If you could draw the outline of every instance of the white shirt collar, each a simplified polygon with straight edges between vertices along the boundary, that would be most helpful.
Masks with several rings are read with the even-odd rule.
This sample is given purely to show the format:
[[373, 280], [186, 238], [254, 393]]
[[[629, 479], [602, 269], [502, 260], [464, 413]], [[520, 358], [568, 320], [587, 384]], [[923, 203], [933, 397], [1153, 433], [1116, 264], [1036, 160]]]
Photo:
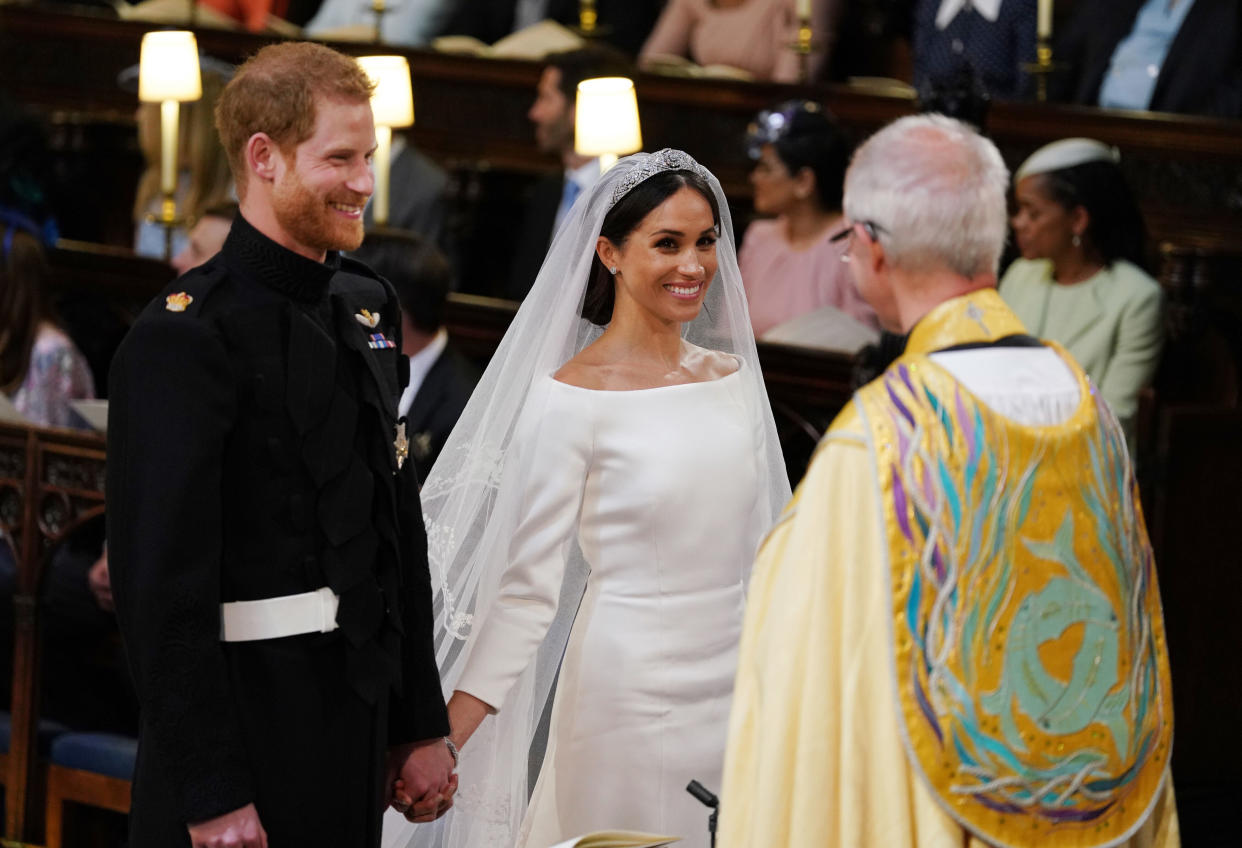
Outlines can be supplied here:
[[598, 180], [600, 176], [600, 163], [598, 158], [593, 158], [578, 168], [565, 172], [566, 179], [577, 184], [583, 193], [589, 190]]
[[991, 22], [995, 22], [998, 18], [1001, 4], [1004, 0], [941, 0], [940, 6], [935, 19], [935, 24], [938, 29], [944, 30], [960, 12], [969, 6], [973, 7], [980, 15]]
[[409, 383], [403, 393], [399, 403], [398, 412], [399, 417], [407, 415], [412, 403], [427, 375], [436, 361], [446, 348], [448, 338], [446, 329], [441, 328], [426, 347], [409, 357], [410, 375]]

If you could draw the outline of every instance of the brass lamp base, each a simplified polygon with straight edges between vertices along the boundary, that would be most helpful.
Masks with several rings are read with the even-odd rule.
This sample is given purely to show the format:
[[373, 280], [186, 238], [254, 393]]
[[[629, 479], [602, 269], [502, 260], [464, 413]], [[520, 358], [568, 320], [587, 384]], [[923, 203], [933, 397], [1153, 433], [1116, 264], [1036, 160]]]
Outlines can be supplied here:
[[821, 43], [814, 41], [810, 18], [801, 18], [799, 24], [795, 40], [786, 45], [798, 55], [798, 82], [804, 84], [809, 83], [809, 63], [810, 55], [819, 49]]
[[187, 219], [177, 216], [175, 200], [172, 195], [165, 194], [161, 203], [161, 209], [159, 213], [150, 213], [146, 216], [146, 220], [161, 225], [164, 229], [164, 261], [170, 261], [172, 257], [173, 231], [187, 224]]
[[1067, 67], [1066, 63], [1057, 63], [1053, 61], [1053, 52], [1050, 40], [1042, 39], [1038, 42], [1036, 61], [1032, 63], [1023, 63], [1021, 67], [1022, 71], [1035, 77], [1037, 83], [1036, 98], [1039, 102], [1046, 102], [1048, 98], [1048, 80], [1050, 76], [1063, 70]]

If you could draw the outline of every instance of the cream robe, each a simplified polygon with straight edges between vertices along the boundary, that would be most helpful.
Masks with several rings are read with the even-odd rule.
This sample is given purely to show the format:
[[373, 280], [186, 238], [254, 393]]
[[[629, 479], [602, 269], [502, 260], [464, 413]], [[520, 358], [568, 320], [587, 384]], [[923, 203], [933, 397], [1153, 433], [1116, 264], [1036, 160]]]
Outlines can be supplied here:
[[[883, 571], [886, 559], [873, 462], [862, 420], [852, 403], [835, 422], [785, 513], [761, 549], [752, 578], [740, 652], [723, 786], [719, 844], [722, 848], [958, 848], [987, 845], [964, 830], [939, 805], [910, 764], [899, 732], [888, 621], [890, 598]], [[1171, 779], [1141, 830], [1124, 844], [1133, 848], [1175, 848], [1180, 840]]]

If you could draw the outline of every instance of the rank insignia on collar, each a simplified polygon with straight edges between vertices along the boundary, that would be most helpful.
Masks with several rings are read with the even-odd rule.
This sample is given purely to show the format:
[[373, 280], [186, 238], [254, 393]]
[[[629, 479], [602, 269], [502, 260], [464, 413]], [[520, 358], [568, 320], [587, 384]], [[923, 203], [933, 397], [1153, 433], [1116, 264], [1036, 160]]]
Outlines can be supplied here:
[[395, 342], [391, 341], [381, 332], [369, 335], [368, 346], [372, 349], [388, 349], [395, 348]]
[[183, 291], [166, 296], [166, 310], [172, 312], [184, 312], [188, 305], [193, 302], [194, 297]]
[[406, 434], [406, 428], [405, 421], [403, 420], [396, 425], [394, 445], [395, 452], [398, 469], [400, 470], [408, 456], [409, 452], [409, 443]]
[[366, 327], [373, 328], [377, 326], [380, 320], [380, 313], [377, 312], [373, 313], [364, 308], [360, 312], [355, 314], [355, 319], [361, 324]]

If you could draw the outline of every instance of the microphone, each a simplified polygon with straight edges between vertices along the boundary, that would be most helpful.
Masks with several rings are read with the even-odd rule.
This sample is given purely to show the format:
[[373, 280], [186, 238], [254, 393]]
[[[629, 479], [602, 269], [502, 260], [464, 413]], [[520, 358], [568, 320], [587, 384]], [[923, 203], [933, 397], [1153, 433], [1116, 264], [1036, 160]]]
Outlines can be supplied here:
[[719, 804], [718, 797], [712, 793], [696, 780], [691, 780], [685, 790], [706, 806], [713, 809], [717, 808]]
[[716, 840], [716, 831], [719, 801], [718, 797], [696, 780], [691, 780], [686, 789], [693, 797], [712, 810], [708, 820], [708, 827], [710, 839], [710, 845], [714, 848]]

